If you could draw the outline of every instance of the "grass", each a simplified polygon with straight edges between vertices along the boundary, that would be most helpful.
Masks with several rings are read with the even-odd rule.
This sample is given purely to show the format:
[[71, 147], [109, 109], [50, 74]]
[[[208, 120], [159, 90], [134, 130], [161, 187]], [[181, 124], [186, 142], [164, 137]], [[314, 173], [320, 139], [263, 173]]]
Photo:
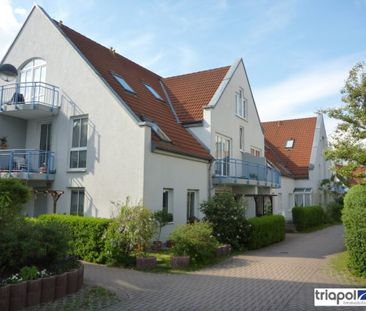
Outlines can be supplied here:
[[351, 273], [347, 266], [348, 256], [349, 256], [347, 251], [344, 252], [340, 253], [339, 253], [334, 256], [330, 259], [330, 266], [332, 270], [346, 279], [351, 283], [357, 285], [361, 285], [365, 286], [366, 284], [366, 278], [355, 276]]
[[174, 269], [172, 268], [170, 262], [170, 258], [174, 255], [171, 249], [168, 250], [162, 250], [158, 252], [150, 252], [145, 255], [150, 256], [155, 256], [157, 259], [157, 264], [156, 268], [152, 269], [144, 269], [143, 271], [153, 272], [178, 273], [182, 273], [196, 271], [204, 268], [209, 267], [224, 261], [231, 256], [214, 257], [203, 264], [199, 264], [191, 263], [188, 267], [184, 268]]

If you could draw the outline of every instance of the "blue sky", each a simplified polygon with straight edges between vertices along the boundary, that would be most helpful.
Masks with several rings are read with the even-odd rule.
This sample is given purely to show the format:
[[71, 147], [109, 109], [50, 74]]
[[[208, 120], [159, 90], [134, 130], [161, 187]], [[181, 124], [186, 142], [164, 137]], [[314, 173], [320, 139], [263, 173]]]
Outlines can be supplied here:
[[[342, 105], [340, 91], [351, 67], [358, 61], [366, 60], [366, 0], [301, 0], [275, 1], [271, 0], [241, 1], [220, 0], [202, 1], [183, 1], [155, 0], [141, 1], [45, 0], [36, 2], [47, 11], [49, 15], [106, 46], [113, 46], [119, 53], [164, 76], [169, 76], [232, 64], [238, 58], [243, 57], [256, 102], [262, 121], [310, 116], [320, 108]], [[3, 55], [32, 7], [33, 2], [24, 0], [0, 0], [0, 54]], [[336, 122], [326, 120], [328, 132], [333, 130]]]

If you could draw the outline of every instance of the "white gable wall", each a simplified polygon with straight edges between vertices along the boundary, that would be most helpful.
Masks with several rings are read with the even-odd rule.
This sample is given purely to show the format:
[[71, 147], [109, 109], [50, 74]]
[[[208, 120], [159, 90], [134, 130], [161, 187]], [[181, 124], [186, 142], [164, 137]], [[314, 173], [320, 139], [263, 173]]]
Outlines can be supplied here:
[[[52, 144], [51, 148], [55, 153], [57, 173], [52, 188], [66, 191], [58, 202], [58, 212], [68, 213], [70, 205], [70, 187], [85, 187], [86, 196], [85, 201], [85, 214], [102, 217], [109, 217], [111, 213], [111, 205], [110, 201], [123, 200], [128, 196], [133, 200], [141, 200], [143, 196], [143, 183], [145, 143], [147, 132], [146, 127], [139, 127], [126, 110], [76, 51], [53, 25], [39, 8], [35, 8], [23, 30], [4, 61], [19, 67], [28, 60], [38, 56], [47, 62], [47, 69], [46, 82], [58, 86], [62, 89], [61, 110], [58, 115], [52, 118]], [[69, 172], [69, 153], [71, 145], [72, 123], [71, 116], [87, 114], [89, 119], [88, 136], [87, 168], [85, 172]], [[39, 148], [39, 133], [40, 123], [48, 120], [28, 120], [26, 148]]]

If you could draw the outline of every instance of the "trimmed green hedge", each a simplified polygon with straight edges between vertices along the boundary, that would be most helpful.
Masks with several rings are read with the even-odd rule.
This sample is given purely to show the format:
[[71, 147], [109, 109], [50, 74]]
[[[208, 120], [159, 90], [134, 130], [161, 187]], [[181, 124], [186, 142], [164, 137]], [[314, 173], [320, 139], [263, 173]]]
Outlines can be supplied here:
[[298, 231], [303, 231], [309, 228], [315, 227], [321, 225], [325, 223], [325, 213], [321, 206], [306, 206], [304, 207], [294, 207], [292, 210], [293, 223], [295, 224], [297, 232]]
[[366, 277], [366, 185], [356, 185], [351, 188], [346, 195], [344, 201], [344, 206], [342, 218], [345, 229], [345, 241], [349, 256], [348, 266], [355, 275]]
[[79, 256], [81, 259], [89, 262], [104, 263], [105, 259], [104, 254], [105, 242], [103, 237], [111, 221], [110, 219], [106, 219], [90, 217], [85, 217], [69, 215], [55, 214], [49, 214], [45, 215], [42, 215], [37, 218], [37, 221], [42, 222], [55, 222], [63, 225], [71, 238], [70, 243], [70, 252], [75, 255]]
[[251, 226], [250, 231], [248, 249], [255, 249], [259, 248], [281, 241], [285, 239], [285, 218], [280, 215], [266, 215], [268, 216], [256, 217], [247, 220]]

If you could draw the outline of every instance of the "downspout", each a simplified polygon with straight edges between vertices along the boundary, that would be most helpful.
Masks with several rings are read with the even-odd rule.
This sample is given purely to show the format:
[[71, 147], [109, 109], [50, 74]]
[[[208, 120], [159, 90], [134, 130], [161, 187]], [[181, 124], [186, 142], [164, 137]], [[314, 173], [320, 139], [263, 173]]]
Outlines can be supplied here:
[[208, 171], [208, 199], [212, 198], [211, 197], [212, 177], [211, 173], [212, 165], [212, 160], [209, 160]]

